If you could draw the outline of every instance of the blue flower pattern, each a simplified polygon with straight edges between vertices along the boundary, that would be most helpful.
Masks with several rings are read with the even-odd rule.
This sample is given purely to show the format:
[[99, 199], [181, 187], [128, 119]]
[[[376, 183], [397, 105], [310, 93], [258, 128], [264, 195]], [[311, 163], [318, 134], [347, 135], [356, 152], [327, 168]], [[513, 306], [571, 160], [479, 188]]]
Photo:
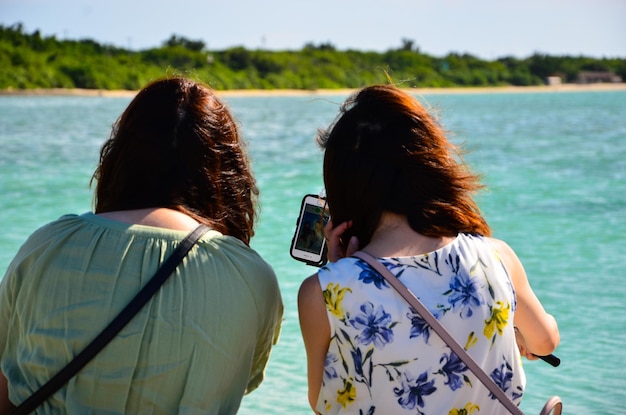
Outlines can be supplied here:
[[419, 414], [423, 413], [419, 409], [424, 407], [425, 405], [424, 397], [430, 395], [436, 391], [434, 384], [434, 380], [428, 380], [428, 376], [426, 372], [423, 373], [416, 378], [411, 377], [408, 371], [405, 371], [401, 379], [401, 388], [394, 388], [394, 392], [398, 397], [398, 402], [403, 408], [412, 410], [417, 409]]
[[461, 374], [469, 369], [467, 367], [463, 362], [455, 353], [451, 352], [449, 355], [444, 354], [440, 360], [443, 365], [440, 370], [440, 373], [444, 375], [447, 380], [443, 383], [449, 386], [452, 391], [457, 390], [463, 386], [463, 379], [467, 382], [467, 378]]
[[483, 297], [479, 291], [480, 285], [477, 278], [473, 278], [464, 273], [454, 275], [454, 276], [450, 284], [450, 289], [447, 293], [449, 294], [448, 301], [452, 306], [454, 311], [459, 311], [461, 318], [468, 318], [472, 316], [474, 307], [477, 307], [485, 303]]
[[338, 361], [338, 357], [334, 354], [330, 353], [326, 355], [325, 359], [325, 363], [324, 378], [327, 379], [331, 379], [339, 377], [336, 370], [333, 366], [334, 363]]
[[[494, 369], [491, 373], [490, 376], [499, 387], [505, 392], [509, 390], [511, 386], [513, 377], [513, 371], [511, 366], [504, 357], [504, 361], [499, 368]], [[513, 392], [513, 399], [521, 398], [522, 394], [520, 393]], [[496, 398], [491, 392], [490, 397], [495, 400]]]
[[360, 261], [357, 265], [363, 270], [359, 274], [359, 280], [366, 284], [373, 284], [376, 288], [381, 289], [384, 287], [389, 287], [384, 277], [371, 268], [368, 264], [361, 262]]
[[406, 314], [407, 318], [411, 321], [410, 338], [415, 338], [421, 336], [423, 336], [425, 344], [426, 342], [427, 344], [430, 337], [430, 327], [422, 317], [411, 307], [410, 312]]
[[364, 304], [360, 308], [361, 314], [349, 320], [350, 324], [357, 330], [362, 330], [360, 334], [356, 338], [359, 343], [366, 345], [373, 343], [377, 347], [382, 347], [393, 340], [393, 332], [391, 328], [391, 316], [380, 306], [375, 309], [373, 303], [369, 302]]
[[[456, 394], [471, 396], [475, 407], [494, 405], [493, 398], [455, 353], [449, 350], [415, 310], [406, 303], [401, 312], [397, 305], [397, 293], [381, 276], [362, 261], [354, 259], [353, 266], [354, 281], [346, 285], [342, 277], [347, 271], [334, 271], [332, 263], [326, 266], [319, 273], [322, 286], [329, 282], [340, 285], [340, 289], [347, 288], [343, 304], [334, 304], [334, 311], [340, 305], [345, 313], [340, 318], [329, 311], [328, 316], [333, 320], [329, 351], [326, 357], [322, 387], [317, 410], [324, 414], [354, 413], [372, 415], [376, 413], [418, 414], [429, 413], [462, 413], [462, 407], [471, 401], [465, 399], [462, 404], [442, 410], [442, 405], [453, 405]], [[500, 342], [510, 347], [502, 335], [497, 335], [495, 344], [491, 344], [492, 339], [481, 338], [484, 311], [498, 302], [511, 304], [511, 312], [515, 309], [514, 294], [507, 274], [501, 275], [504, 269], [483, 238], [463, 235], [456, 239], [461, 242], [479, 242], [478, 256], [469, 261], [455, 246], [423, 256], [386, 259], [382, 262], [404, 282], [426, 277], [432, 286], [441, 286], [442, 290], [426, 298], [425, 304], [444, 325], [457, 324], [457, 332], [465, 333], [463, 338], [455, 337], [467, 349], [475, 348], [487, 351], [493, 357], [488, 372], [493, 380], [517, 402], [522, 398], [524, 386], [518, 355], [508, 348], [506, 353], [492, 354], [501, 351]], [[385, 402], [377, 401], [381, 387], [388, 391]], [[425, 353], [430, 353], [431, 358], [421, 357]]]

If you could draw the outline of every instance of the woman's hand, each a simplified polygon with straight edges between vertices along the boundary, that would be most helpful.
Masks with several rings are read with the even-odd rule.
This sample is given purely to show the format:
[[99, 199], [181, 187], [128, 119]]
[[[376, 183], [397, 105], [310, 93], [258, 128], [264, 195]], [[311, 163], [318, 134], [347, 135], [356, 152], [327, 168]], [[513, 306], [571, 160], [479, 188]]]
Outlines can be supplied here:
[[525, 357], [529, 360], [537, 360], [538, 356], [535, 355], [528, 350], [526, 346], [526, 342], [523, 335], [520, 333], [517, 327], [515, 327], [515, 333], [516, 341], [518, 348], [520, 352], [520, 355]]
[[352, 225], [351, 221], [344, 222], [335, 227], [330, 219], [324, 228], [324, 233], [328, 249], [328, 262], [335, 262], [340, 259], [351, 255], [358, 250], [359, 245], [357, 236], [352, 236], [345, 247], [343, 245], [341, 239], [342, 234]]

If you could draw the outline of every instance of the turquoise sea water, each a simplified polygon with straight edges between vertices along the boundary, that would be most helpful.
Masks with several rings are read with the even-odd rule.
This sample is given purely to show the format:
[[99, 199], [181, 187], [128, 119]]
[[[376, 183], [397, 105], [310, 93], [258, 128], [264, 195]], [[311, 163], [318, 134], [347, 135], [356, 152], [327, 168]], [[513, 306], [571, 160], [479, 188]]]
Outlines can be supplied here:
[[[483, 175], [489, 188], [478, 200], [497, 237], [506, 240], [522, 259], [534, 289], [548, 311], [555, 315], [561, 328], [561, 343], [556, 353], [563, 361], [557, 369], [539, 361], [525, 363], [529, 386], [521, 408], [527, 413], [538, 413], [546, 398], [556, 393], [565, 400], [565, 414], [626, 414], [626, 302], [626, 115], [626, 92], [568, 92], [497, 94], [426, 95], [420, 98], [437, 110], [445, 127], [453, 133], [452, 139], [470, 151], [464, 158]], [[243, 400], [240, 414], [307, 414], [305, 359], [297, 318], [296, 295], [300, 282], [315, 269], [290, 259], [289, 246], [302, 195], [322, 191], [321, 153], [313, 141], [317, 129], [331, 123], [344, 96], [316, 96], [308, 97], [231, 97], [226, 99], [243, 127], [261, 192], [260, 218], [252, 245], [275, 267], [284, 297], [285, 317], [280, 343], [273, 352], [262, 386]], [[0, 276], [25, 238], [38, 227], [65, 213], [81, 213], [91, 209], [90, 178], [97, 161], [99, 149], [114, 121], [129, 102], [129, 98], [75, 97], [3, 97], [0, 102]]]

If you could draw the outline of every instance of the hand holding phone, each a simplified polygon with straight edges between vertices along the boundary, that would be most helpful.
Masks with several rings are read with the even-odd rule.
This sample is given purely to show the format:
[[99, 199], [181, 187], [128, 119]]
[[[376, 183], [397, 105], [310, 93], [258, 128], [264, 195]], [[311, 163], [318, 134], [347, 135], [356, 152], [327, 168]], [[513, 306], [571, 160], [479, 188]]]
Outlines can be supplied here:
[[352, 225], [352, 221], [348, 221], [335, 225], [330, 218], [325, 229], [326, 240], [327, 244], [327, 257], [329, 262], [335, 262], [342, 258], [350, 256], [355, 252], [359, 250], [359, 245], [358, 238], [353, 235], [346, 241], [345, 233]]
[[300, 211], [291, 245], [290, 252], [291, 256], [295, 259], [314, 266], [323, 266], [327, 261], [327, 251], [326, 242], [324, 236], [324, 227], [329, 219], [325, 198], [312, 194], [308, 194], [303, 198]]

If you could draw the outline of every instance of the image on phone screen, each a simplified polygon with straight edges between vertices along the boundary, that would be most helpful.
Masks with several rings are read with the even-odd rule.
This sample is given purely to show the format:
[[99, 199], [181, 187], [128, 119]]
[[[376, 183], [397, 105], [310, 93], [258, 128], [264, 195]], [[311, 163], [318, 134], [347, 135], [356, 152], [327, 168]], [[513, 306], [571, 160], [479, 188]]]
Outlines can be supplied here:
[[291, 248], [291, 254], [294, 259], [314, 265], [320, 266], [326, 262], [325, 242], [323, 229], [329, 218], [324, 199], [316, 195], [306, 195], [303, 200]]

